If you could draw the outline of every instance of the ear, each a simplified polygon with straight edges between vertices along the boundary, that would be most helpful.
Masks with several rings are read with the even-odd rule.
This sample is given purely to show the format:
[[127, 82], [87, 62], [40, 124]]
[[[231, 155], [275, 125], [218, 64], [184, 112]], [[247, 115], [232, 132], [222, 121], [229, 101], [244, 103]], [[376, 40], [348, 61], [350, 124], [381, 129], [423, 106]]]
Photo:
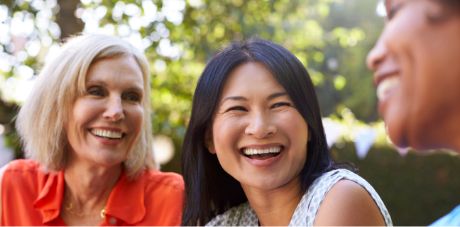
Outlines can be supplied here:
[[206, 129], [205, 138], [205, 145], [208, 150], [211, 154], [216, 154], [216, 153], [213, 141], [212, 135], [212, 131], [208, 129], [207, 131]]

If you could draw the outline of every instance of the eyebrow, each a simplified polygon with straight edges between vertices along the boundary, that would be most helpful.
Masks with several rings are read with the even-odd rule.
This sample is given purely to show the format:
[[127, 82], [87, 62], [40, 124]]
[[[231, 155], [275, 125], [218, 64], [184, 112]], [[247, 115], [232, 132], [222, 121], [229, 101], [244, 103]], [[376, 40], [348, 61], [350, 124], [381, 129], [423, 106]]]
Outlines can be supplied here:
[[[229, 97], [225, 97], [221, 102], [222, 103], [229, 100], [238, 101], [244, 101], [248, 99], [242, 96], [227, 96]], [[287, 96], [288, 94], [285, 92], [277, 92], [272, 94], [267, 97], [267, 100], [272, 100], [279, 97], [283, 96]]]
[[390, 14], [389, 16], [391, 8], [391, 1], [389, 0], [384, 0], [383, 5], [384, 3], [385, 13], [386, 14], [385, 17], [388, 18], [389, 18]]
[[279, 92], [269, 95], [267, 99], [270, 100], [283, 96], [287, 96], [289, 95], [285, 92]]
[[391, 1], [389, 0], [384, 0], [384, 5], [387, 10], [390, 6], [391, 5]]
[[[109, 85], [102, 80], [89, 80], [85, 82], [85, 87], [90, 86], [91, 86], [97, 85], [106, 87]], [[125, 89], [123, 90], [134, 91], [141, 93], [144, 93], [144, 90], [143, 86], [138, 86], [138, 84], [134, 84], [133, 86], [128, 87]]]

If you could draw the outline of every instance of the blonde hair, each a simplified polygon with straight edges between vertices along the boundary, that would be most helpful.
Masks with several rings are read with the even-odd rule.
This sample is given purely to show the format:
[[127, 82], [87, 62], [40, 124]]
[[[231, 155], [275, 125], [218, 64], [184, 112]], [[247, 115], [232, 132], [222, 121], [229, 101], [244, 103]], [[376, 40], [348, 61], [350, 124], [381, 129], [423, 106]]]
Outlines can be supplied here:
[[62, 170], [65, 166], [68, 143], [64, 127], [64, 122], [68, 121], [69, 114], [77, 98], [84, 93], [86, 89], [85, 84], [88, 70], [92, 64], [98, 60], [103, 59], [124, 56], [130, 56], [134, 58], [142, 71], [143, 77], [145, 97], [143, 101], [144, 112], [142, 129], [139, 137], [124, 163], [128, 176], [133, 177], [145, 168], [155, 168], [152, 152], [152, 138], [150, 100], [150, 83], [148, 62], [144, 54], [125, 41], [115, 37], [103, 35], [82, 35], [71, 38], [62, 46], [61, 53], [52, 61], [46, 64], [36, 80], [36, 84], [29, 97], [20, 110], [17, 117], [16, 126], [25, 150], [26, 156], [39, 162], [48, 170]]

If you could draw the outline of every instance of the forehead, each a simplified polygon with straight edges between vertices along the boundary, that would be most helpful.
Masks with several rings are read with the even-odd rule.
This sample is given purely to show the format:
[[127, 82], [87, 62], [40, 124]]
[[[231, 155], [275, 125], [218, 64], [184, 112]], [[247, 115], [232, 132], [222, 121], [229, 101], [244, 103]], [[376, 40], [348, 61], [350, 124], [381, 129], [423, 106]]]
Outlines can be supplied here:
[[264, 87], [268, 89], [278, 89], [285, 90], [278, 82], [271, 72], [264, 64], [257, 62], [249, 62], [238, 66], [232, 71], [230, 73], [224, 85], [224, 93], [230, 90], [237, 90], [248, 89], [252, 88], [254, 92], [255, 91], [261, 90], [257, 88]]
[[115, 57], [99, 59], [92, 63], [89, 68], [87, 74], [86, 78], [86, 82], [103, 81], [109, 83], [115, 83], [135, 85], [142, 88], [144, 81], [142, 70], [136, 60], [131, 56], [118, 56], [120, 57]]

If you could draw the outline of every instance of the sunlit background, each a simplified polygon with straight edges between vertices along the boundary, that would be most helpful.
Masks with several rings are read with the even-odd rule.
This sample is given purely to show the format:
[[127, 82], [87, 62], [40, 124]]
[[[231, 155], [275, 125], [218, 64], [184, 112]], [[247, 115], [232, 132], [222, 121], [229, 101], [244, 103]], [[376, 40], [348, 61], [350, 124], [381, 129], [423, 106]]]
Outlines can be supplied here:
[[[72, 18], [80, 23], [75, 25], [63, 20], [65, 16], [61, 14], [61, 4], [54, 0], [25, 0], [23, 1], [10, 1], [0, 6], [0, 40], [2, 52], [0, 56], [0, 70], [2, 77], [0, 83], [1, 97], [7, 104], [11, 103], [19, 105], [26, 99], [33, 84], [34, 79], [39, 72], [41, 65], [55, 56], [61, 40], [76, 33], [100, 33], [120, 36], [128, 40], [135, 46], [156, 56], [151, 58], [153, 71], [161, 73], [167, 71], [167, 61], [180, 61], [188, 51], [181, 40], [174, 41], [170, 37], [171, 30], [180, 29], [186, 15], [186, 6], [197, 11], [206, 7], [206, 2], [199, 0], [188, 1], [178, 0], [171, 0], [159, 2], [147, 1], [105, 1], [97, 0], [67, 1], [66, 6], [72, 4], [74, 8]], [[334, 4], [338, 7], [343, 7], [343, 1], [318, 1], [311, 4], [312, 9], [305, 3], [301, 4], [306, 15], [300, 14], [286, 23], [281, 20], [281, 27], [293, 27], [286, 30], [293, 30], [297, 27], [301, 36], [311, 30], [311, 35], [305, 35], [306, 42], [294, 43], [297, 49], [316, 45], [323, 47], [321, 38], [325, 37], [322, 25], [317, 21], [308, 19], [308, 14], [322, 18], [327, 17], [330, 13], [330, 7]], [[355, 124], [344, 126], [341, 121], [335, 121], [329, 117], [325, 119], [329, 145], [331, 146], [340, 139], [360, 141], [358, 145], [360, 157], [364, 157], [372, 144], [377, 141], [377, 136], [381, 137], [380, 142], [387, 143], [381, 124], [376, 124], [370, 129], [364, 124], [360, 126], [358, 132], [354, 129]], [[338, 41], [342, 47], [353, 47], [359, 44], [366, 36], [362, 28], [356, 27], [349, 28], [337, 27], [330, 31], [328, 35], [334, 42]], [[340, 63], [336, 56], [325, 59], [325, 53], [315, 51], [312, 57], [315, 62], [325, 62], [329, 69], [337, 71]], [[223, 37], [226, 31], [225, 24], [220, 23], [215, 25], [210, 35], [222, 40], [233, 40]], [[333, 82], [335, 90], [342, 90], [346, 86], [347, 80], [346, 75], [334, 74]], [[314, 75], [316, 85], [322, 85], [325, 76], [319, 69]], [[166, 164], [174, 155], [155, 154], [160, 157], [169, 157], [159, 159], [161, 164]], [[175, 98], [173, 92], [166, 91], [162, 100], [168, 102]], [[174, 146], [167, 145], [169, 149], [158, 147], [157, 151], [174, 153]], [[73, 26], [78, 27], [65, 34], [61, 30], [62, 26]], [[243, 1], [229, 1], [236, 10], [243, 5]], [[285, 33], [281, 42], [299, 42], [299, 40], [289, 40], [289, 34]], [[195, 72], [189, 72], [195, 79], [201, 70], [196, 68]], [[197, 68], [202, 68], [205, 61], [196, 61]], [[219, 46], [204, 53], [209, 55], [218, 50]], [[232, 34], [239, 39], [251, 36], [239, 34]], [[380, 16], [382, 7], [377, 7], [375, 13]], [[176, 110], [173, 106], [164, 108], [169, 108], [173, 115]], [[349, 115], [347, 107], [340, 108]], [[278, 3], [271, 2], [272, 5], [283, 4], [283, 0]], [[264, 23], [262, 19], [261, 22], [252, 21], [251, 24]], [[308, 42], [308, 39], [316, 39], [314, 43]], [[59, 17], [63, 17], [62, 21], [57, 21]], [[248, 32], [256, 36], [261, 34]], [[273, 28], [279, 27], [275, 22]], [[305, 56], [302, 60], [307, 64]], [[269, 0], [263, 3], [269, 5]], [[161, 135], [164, 139], [168, 135]], [[159, 144], [166, 144], [164, 140]], [[218, 18], [209, 18], [211, 21]], [[192, 89], [194, 84], [189, 84]], [[220, 9], [216, 4], [216, 10]], [[221, 42], [223, 46], [227, 42]], [[154, 105], [156, 99], [154, 94]], [[225, 17], [221, 19], [225, 22]]]
[[150, 62], [153, 89], [152, 94], [154, 141], [154, 155], [162, 170], [180, 172], [180, 156], [181, 144], [190, 114], [190, 106], [196, 82], [207, 61], [219, 50], [230, 42], [256, 36], [281, 44], [294, 53], [307, 68], [314, 82], [319, 98], [329, 147], [337, 160], [354, 162], [360, 172], [378, 191], [387, 205], [396, 225], [427, 225], [460, 202], [460, 180], [455, 176], [460, 170], [460, 161], [449, 152], [419, 155], [407, 149], [393, 148], [386, 135], [384, 126], [376, 111], [376, 99], [371, 74], [365, 66], [365, 57], [382, 30], [385, 11], [381, 2], [374, 0], [185, 0], [124, 0], [120, 1], [84, 0], [2, 0], [0, 4], [0, 166], [23, 155], [14, 126], [14, 117], [19, 107], [26, 99], [43, 64], [55, 56], [61, 42], [70, 36], [80, 33], [100, 33], [120, 36], [145, 52]]

